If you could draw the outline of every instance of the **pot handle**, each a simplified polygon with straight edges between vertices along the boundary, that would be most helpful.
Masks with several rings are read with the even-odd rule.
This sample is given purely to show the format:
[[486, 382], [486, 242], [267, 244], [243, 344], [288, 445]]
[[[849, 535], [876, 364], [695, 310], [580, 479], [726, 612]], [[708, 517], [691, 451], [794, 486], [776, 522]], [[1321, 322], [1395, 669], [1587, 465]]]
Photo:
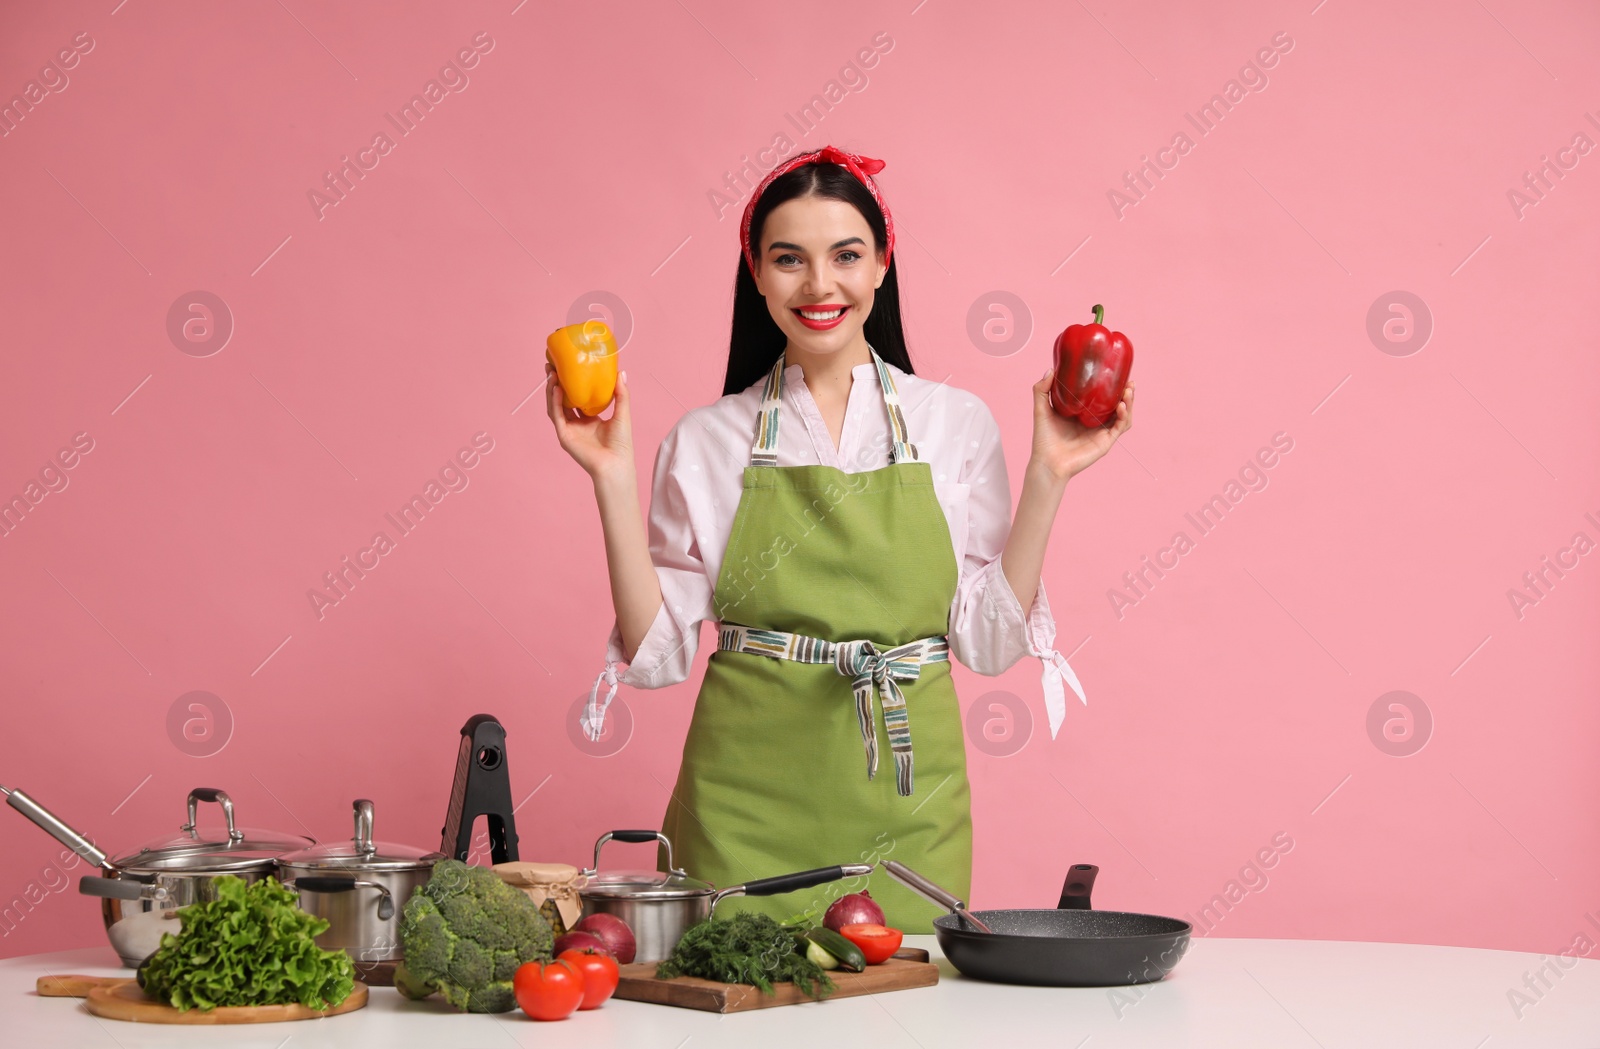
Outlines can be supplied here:
[[872, 865], [857, 863], [818, 868], [802, 872], [761, 879], [719, 890], [713, 895], [711, 903], [713, 908], [719, 899], [732, 895], [769, 896], [806, 888], [848, 877], [869, 875], [873, 869]]
[[145, 883], [134, 880], [93, 875], [85, 875], [79, 879], [79, 892], [84, 895], [125, 900], [164, 900], [169, 896], [166, 888], [157, 884]]
[[1075, 864], [1070, 868], [1064, 884], [1057, 909], [1091, 909], [1091, 893], [1098, 871], [1098, 866], [1090, 864]]
[[111, 869], [106, 854], [80, 833], [70, 827], [21, 790], [13, 790], [0, 785], [0, 792], [5, 794], [7, 803], [81, 857], [97, 867]]
[[591, 877], [598, 872], [601, 849], [609, 841], [613, 840], [629, 843], [642, 843], [658, 841], [666, 847], [668, 871], [681, 877], [687, 877], [686, 872], [673, 864], [672, 841], [660, 830], [615, 830], [603, 834], [597, 839], [594, 850], [593, 867], [579, 872], [582, 876]]
[[216, 802], [222, 807], [230, 841], [239, 841], [243, 839], [243, 833], [236, 828], [232, 801], [224, 791], [216, 788], [194, 788], [189, 793], [187, 800], [187, 823], [179, 829], [194, 835], [196, 831], [197, 805], [199, 801]]
[[323, 893], [337, 893], [351, 891], [358, 888], [367, 888], [376, 889], [381, 895], [378, 904], [378, 917], [382, 920], [389, 920], [394, 914], [393, 900], [389, 888], [377, 882], [334, 876], [301, 876], [282, 883], [286, 887], [298, 892], [302, 890]]

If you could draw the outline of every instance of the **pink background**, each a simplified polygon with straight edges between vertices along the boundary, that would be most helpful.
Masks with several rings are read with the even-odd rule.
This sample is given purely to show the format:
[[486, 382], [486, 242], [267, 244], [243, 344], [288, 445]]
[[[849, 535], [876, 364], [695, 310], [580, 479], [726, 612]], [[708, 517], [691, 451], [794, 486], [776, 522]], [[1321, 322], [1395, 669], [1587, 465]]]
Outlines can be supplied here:
[[[543, 409], [542, 336], [600, 301], [626, 341], [642, 484], [666, 429], [720, 392], [741, 200], [719, 215], [708, 194], [785, 131], [799, 150], [831, 142], [888, 161], [881, 183], [898, 219], [905, 314], [917, 372], [978, 392], [1001, 420], [1015, 497], [1030, 444], [1029, 385], [1044, 372], [1054, 334], [1099, 301], [1138, 347], [1136, 428], [1066, 491], [1045, 571], [1068, 652], [1091, 699], [1049, 740], [1033, 658], [994, 680], [955, 670], [973, 729], [977, 906], [1052, 906], [1070, 862], [1101, 866], [1096, 906], [1191, 917], [1235, 880], [1245, 886], [1210, 935], [1392, 940], [1562, 953], [1600, 912], [1596, 557], [1561, 550], [1600, 539], [1594, 342], [1600, 155], [1589, 154], [1520, 216], [1507, 193], [1582, 132], [1600, 143], [1599, 14], [1585, 4], [1232, 4], [1226, 13], [1155, 4], [811, 4], [803, 15], [749, 3], [324, 5], [10, 5], [0, 28], [0, 97], [47, 92], [0, 140], [6, 199], [0, 496], [20, 495], [76, 433], [94, 445], [0, 542], [4, 711], [0, 782], [23, 789], [116, 852], [175, 829], [189, 787], [224, 787], [247, 825], [347, 837], [351, 798], [373, 798], [381, 840], [436, 844], [462, 721], [483, 710], [506, 724], [524, 858], [584, 863], [599, 832], [659, 821], [701, 676], [655, 693], [623, 688], [633, 735], [609, 757], [583, 750], [570, 735], [613, 617], [588, 478], [558, 447]], [[102, 943], [98, 912], [57, 869], [61, 847], [14, 813], [0, 815], [4, 956]], [[319, 619], [306, 593], [357, 551], [477, 433], [494, 445], [418, 527]], [[387, 122], [480, 32], [494, 45], [409, 136]], [[1294, 443], [1208, 535], [1187, 520], [1281, 432]], [[1187, 121], [1281, 32], [1292, 45], [1208, 135]], [[385, 128], [397, 145], [320, 219], [307, 194]], [[1107, 193], [1182, 131], [1195, 146], [1120, 218]], [[880, 35], [880, 53], [807, 136], [787, 122]], [[198, 290], [217, 296], [234, 325], [225, 346], [167, 327]], [[1194, 547], [1119, 615], [1109, 595], [1183, 530]], [[1569, 568], [1518, 615], [1509, 595], [1547, 555]], [[41, 70], [81, 32], [94, 42], [62, 80]], [[1371, 311], [1432, 335], [1368, 335]], [[193, 690], [216, 696], [209, 717], [181, 731]], [[624, 846], [613, 863], [647, 865], [649, 849]], [[1249, 865], [1278, 838], [1279, 854], [1260, 878]], [[995, 314], [996, 291], [1024, 304]]]

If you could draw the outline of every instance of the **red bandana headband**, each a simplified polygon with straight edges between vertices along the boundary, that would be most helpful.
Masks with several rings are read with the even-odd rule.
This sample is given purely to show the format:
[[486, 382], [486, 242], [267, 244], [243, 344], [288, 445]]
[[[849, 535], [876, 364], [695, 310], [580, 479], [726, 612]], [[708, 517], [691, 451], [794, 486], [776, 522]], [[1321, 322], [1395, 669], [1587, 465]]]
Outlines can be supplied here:
[[818, 150], [795, 156], [769, 172], [751, 196], [744, 211], [741, 227], [741, 244], [751, 275], [755, 275], [755, 262], [750, 241], [751, 221], [756, 204], [767, 187], [778, 177], [801, 165], [816, 163], [836, 163], [845, 166], [869, 191], [882, 213], [886, 228], [885, 266], [891, 260], [895, 239], [894, 226], [889, 209], [871, 176], [881, 171], [885, 165], [884, 161], [850, 153], [829, 145]]

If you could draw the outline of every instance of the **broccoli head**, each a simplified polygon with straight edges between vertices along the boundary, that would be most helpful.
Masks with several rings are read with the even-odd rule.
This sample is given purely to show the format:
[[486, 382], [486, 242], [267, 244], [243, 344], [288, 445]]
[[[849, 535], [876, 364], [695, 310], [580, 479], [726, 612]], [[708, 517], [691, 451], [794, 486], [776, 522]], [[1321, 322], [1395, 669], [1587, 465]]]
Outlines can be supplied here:
[[393, 985], [403, 996], [415, 1000], [425, 999], [433, 993], [433, 986], [418, 982], [412, 975], [402, 959], [396, 966], [393, 976]]
[[415, 891], [401, 913], [399, 937], [403, 960], [396, 972], [395, 985], [406, 997], [419, 998], [436, 991], [458, 1009], [471, 1012], [505, 1012], [516, 1008], [511, 979], [519, 965], [532, 960], [550, 961], [554, 937], [548, 922], [524, 892], [503, 882], [492, 870], [447, 858], [436, 863], [430, 880]]

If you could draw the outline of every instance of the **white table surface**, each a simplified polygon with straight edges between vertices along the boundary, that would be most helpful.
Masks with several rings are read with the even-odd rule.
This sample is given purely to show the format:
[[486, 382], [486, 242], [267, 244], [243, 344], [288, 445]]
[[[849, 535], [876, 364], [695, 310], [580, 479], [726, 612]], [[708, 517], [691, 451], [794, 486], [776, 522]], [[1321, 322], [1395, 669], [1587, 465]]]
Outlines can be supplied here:
[[966, 1047], [1202, 1047], [1297, 1049], [1454, 1047], [1480, 1049], [1528, 1046], [1600, 1049], [1600, 961], [1580, 959], [1558, 977], [1518, 1018], [1507, 994], [1513, 987], [1532, 998], [1524, 976], [1550, 961], [1547, 956], [1455, 947], [1337, 941], [1200, 938], [1163, 982], [1123, 988], [1041, 988], [991, 984], [964, 978], [942, 959], [931, 936], [907, 936], [905, 945], [927, 948], [941, 964], [941, 982], [932, 987], [727, 1015], [617, 1000], [559, 1022], [534, 1022], [518, 1012], [490, 1016], [458, 1014], [436, 1000], [409, 1003], [390, 988], [374, 988], [366, 1009], [321, 1020], [256, 1025], [179, 1027], [104, 1020], [88, 1014], [80, 1000], [37, 997], [34, 979], [47, 973], [128, 976], [108, 947], [0, 960], [0, 1047], [127, 1049], [176, 1046], [278, 1049], [482, 1049], [559, 1046], [677, 1049], [871, 1046], [875, 1049]]

